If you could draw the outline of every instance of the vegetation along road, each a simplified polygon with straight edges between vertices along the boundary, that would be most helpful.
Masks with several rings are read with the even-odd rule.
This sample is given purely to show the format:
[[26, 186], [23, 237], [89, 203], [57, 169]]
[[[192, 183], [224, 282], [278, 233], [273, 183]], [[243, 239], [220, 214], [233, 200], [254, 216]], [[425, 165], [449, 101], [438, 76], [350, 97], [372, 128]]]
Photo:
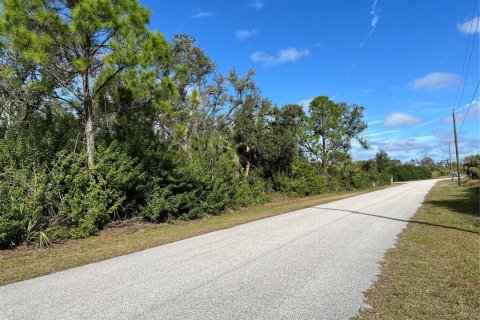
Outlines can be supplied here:
[[2, 303], [0, 319], [259, 319], [274, 319], [351, 318], [362, 307], [364, 298], [363, 292], [369, 288], [379, 272], [378, 264], [387, 249], [394, 246], [397, 234], [402, 230], [437, 180], [423, 180], [357, 196], [214, 232], [136, 253], [1, 287], [0, 292]]

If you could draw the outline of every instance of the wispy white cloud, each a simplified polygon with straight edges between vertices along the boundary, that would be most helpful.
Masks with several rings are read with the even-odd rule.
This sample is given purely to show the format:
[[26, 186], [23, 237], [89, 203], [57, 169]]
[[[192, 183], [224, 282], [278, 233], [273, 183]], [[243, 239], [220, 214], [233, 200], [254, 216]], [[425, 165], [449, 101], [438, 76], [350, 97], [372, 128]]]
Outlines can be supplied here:
[[408, 110], [409, 109], [415, 109], [416, 114], [417, 113], [428, 114], [433, 114], [437, 113], [444, 112], [450, 108], [448, 108], [443, 107], [439, 106], [433, 102], [425, 101], [420, 101], [418, 102], [414, 102], [407, 105]]
[[258, 31], [255, 29], [251, 29], [247, 30], [237, 30], [235, 33], [236, 38], [240, 40], [245, 40], [249, 38], [258, 34]]
[[380, 136], [385, 136], [395, 134], [399, 132], [398, 130], [384, 130], [386, 131], [375, 132], [368, 134], [368, 137], [372, 138]]
[[441, 108], [428, 108], [420, 110], [419, 111], [420, 113], [425, 114], [430, 114], [443, 113], [451, 109], [449, 108], [443, 108], [439, 107]]
[[428, 125], [437, 121], [441, 119], [437, 118], [429, 121], [427, 121], [422, 123], [414, 127], [414, 128], [418, 128]]
[[384, 120], [384, 125], [387, 126], [403, 126], [401, 127], [410, 126], [414, 126], [420, 123], [422, 121], [421, 120], [409, 114], [400, 112], [393, 112], [386, 116]]
[[375, 121], [370, 121], [367, 123], [369, 127], [375, 125], [383, 123], [383, 120], [373, 120]]
[[371, 33], [373, 33], [375, 29], [380, 18], [380, 16], [381, 10], [378, 8], [377, 7], [378, 0], [374, 0], [370, 13], [372, 17], [371, 21], [371, 25], [372, 29]]
[[258, 11], [259, 10], [260, 10], [265, 6], [265, 2], [261, 0], [253, 0], [250, 4], [251, 7]]
[[393, 85], [387, 86], [387, 90], [396, 90], [400, 88], [400, 85], [397, 84]]
[[[463, 107], [458, 109], [456, 113], [456, 117], [457, 125], [458, 126], [464, 121], [463, 119], [465, 118], [465, 121], [473, 120], [477, 120], [477, 122], [480, 118], [480, 98], [473, 100], [471, 104], [469, 103], [465, 104]], [[450, 115], [443, 119], [443, 123], [447, 124], [451, 124], [452, 122], [452, 116]], [[468, 109], [468, 114], [466, 114], [466, 113]]]
[[480, 33], [480, 16], [477, 16], [470, 20], [464, 22], [457, 25], [457, 29], [461, 32], [465, 34], [467, 34]]
[[443, 72], [432, 72], [423, 77], [415, 79], [410, 85], [411, 88], [416, 89], [420, 89], [431, 92], [432, 91], [443, 90], [451, 88], [457, 85], [460, 80], [460, 76], [456, 74], [449, 73]]
[[421, 101], [419, 102], [414, 102], [408, 105], [407, 108], [414, 109], [429, 106], [433, 105], [433, 102], [425, 102]]
[[215, 13], [210, 11], [204, 11], [200, 9], [196, 9], [192, 14], [192, 16], [190, 16], [194, 19], [205, 18], [211, 17], [215, 15]]
[[[442, 126], [436, 129], [430, 134], [419, 136], [402, 137], [396, 134], [405, 134], [405, 130], [392, 130], [377, 132], [369, 135], [370, 141], [370, 146], [369, 150], [362, 150], [359, 145], [353, 145], [352, 154], [354, 160], [374, 158], [376, 152], [381, 149], [387, 152], [392, 159], [398, 159], [403, 161], [407, 161], [411, 159], [419, 159], [426, 155], [431, 157], [436, 160], [442, 160], [448, 157], [448, 148], [451, 141], [450, 127]], [[479, 152], [480, 148], [480, 140], [478, 137], [470, 138], [459, 132], [459, 136], [462, 137], [459, 141], [460, 157], [462, 158], [470, 154]]]
[[303, 57], [309, 56], [310, 52], [308, 49], [299, 50], [299, 49], [292, 47], [287, 48], [278, 51], [275, 56], [273, 56], [261, 51], [257, 51], [250, 55], [251, 60], [256, 63], [261, 63], [265, 67], [281, 64], [287, 62], [294, 62], [298, 60]]
[[471, 113], [473, 110], [473, 114], [477, 113], [477, 115], [480, 111], [480, 98], [476, 98], [478, 99], [475, 99], [470, 103], [465, 104], [462, 108], [458, 109], [461, 110], [465, 110], [469, 108]]
[[308, 98], [310, 99], [304, 99], [297, 102], [296, 104], [300, 105], [306, 114], [309, 115], [309, 106], [313, 98]]
[[373, 90], [368, 88], [364, 89], [362, 91], [363, 94], [367, 95], [371, 93], [372, 93]]
[[381, 16], [381, 11], [379, 7], [378, 9], [377, 3], [378, 5], [378, 0], [374, 0], [370, 11], [371, 18], [371, 22], [370, 23], [371, 27], [370, 31], [365, 38], [360, 44], [360, 48], [363, 49], [366, 40], [372, 36], [376, 29], [376, 28]]
[[390, 154], [399, 154], [396, 152], [404, 153], [403, 158], [407, 159], [409, 155], [417, 155], [413, 157], [418, 159], [422, 155], [428, 154], [430, 150], [438, 144], [438, 139], [433, 135], [427, 135], [423, 136], [419, 136], [399, 139], [395, 138], [382, 141], [375, 141], [370, 144], [374, 145]]
[[310, 104], [313, 99], [314, 98], [309, 98], [311, 99], [305, 99], [297, 102], [297, 104], [303, 107], [304, 108], [308, 109], [308, 108]]

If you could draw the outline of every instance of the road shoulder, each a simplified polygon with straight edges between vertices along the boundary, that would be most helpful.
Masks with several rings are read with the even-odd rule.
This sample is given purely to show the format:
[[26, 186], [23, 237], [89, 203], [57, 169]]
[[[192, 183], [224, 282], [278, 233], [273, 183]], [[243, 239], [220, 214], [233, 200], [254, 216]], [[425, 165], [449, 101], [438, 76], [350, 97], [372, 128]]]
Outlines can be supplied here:
[[355, 319], [472, 319], [480, 315], [480, 246], [479, 181], [459, 187], [449, 181], [440, 181], [428, 194], [422, 206], [412, 218], [410, 223], [399, 236], [396, 247], [387, 252], [381, 264], [381, 274], [371, 289], [366, 292], [366, 303], [372, 307], [362, 309]]

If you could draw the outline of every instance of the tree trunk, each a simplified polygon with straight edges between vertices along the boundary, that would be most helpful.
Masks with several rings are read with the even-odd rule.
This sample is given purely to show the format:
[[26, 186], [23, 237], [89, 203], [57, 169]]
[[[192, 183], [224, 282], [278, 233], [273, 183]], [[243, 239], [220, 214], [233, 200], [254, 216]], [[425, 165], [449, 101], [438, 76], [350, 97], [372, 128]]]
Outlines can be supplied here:
[[247, 177], [249, 176], [251, 161], [251, 151], [250, 147], [247, 146], [248, 160], [247, 158], [246, 169], [245, 176]]
[[325, 174], [326, 174], [327, 170], [327, 163], [328, 159], [326, 149], [326, 142], [325, 133], [323, 133], [322, 136], [322, 157], [321, 155], [322, 161], [321, 167], [322, 169], [322, 173]]
[[95, 181], [95, 178], [93, 174], [94, 162], [95, 138], [94, 126], [93, 111], [93, 102], [90, 90], [89, 78], [90, 72], [89, 68], [87, 68], [84, 73], [83, 78], [83, 96], [84, 100], [83, 102], [85, 122], [85, 135], [87, 150], [88, 167], [92, 181]]
[[93, 125], [93, 114], [92, 101], [89, 99], [84, 100], [85, 122], [85, 133], [87, 150], [88, 166], [91, 171], [94, 166], [94, 157], [95, 137]]

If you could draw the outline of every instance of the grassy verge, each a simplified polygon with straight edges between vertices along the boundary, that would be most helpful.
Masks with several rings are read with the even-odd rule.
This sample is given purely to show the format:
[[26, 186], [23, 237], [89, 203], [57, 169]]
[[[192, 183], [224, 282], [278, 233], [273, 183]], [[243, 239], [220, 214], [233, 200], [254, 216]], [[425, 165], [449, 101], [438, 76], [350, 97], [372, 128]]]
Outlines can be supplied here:
[[279, 195], [275, 195], [270, 203], [229, 212], [218, 216], [210, 216], [200, 220], [190, 221], [176, 221], [170, 224], [159, 224], [131, 223], [120, 227], [108, 228], [89, 238], [77, 240], [70, 240], [54, 244], [52, 249], [41, 249], [33, 247], [22, 246], [12, 250], [0, 251], [0, 285], [28, 279], [58, 271], [99, 261], [191, 237], [209, 232], [222, 229], [308, 207], [357, 195], [363, 193], [381, 189], [377, 188], [353, 192], [344, 192], [301, 198], [289, 198]]
[[355, 319], [480, 319], [480, 242], [479, 183], [470, 183], [459, 187], [449, 181], [440, 181], [427, 196], [425, 202], [399, 237], [396, 248], [389, 250], [381, 266], [382, 273], [376, 283], [366, 294], [366, 302], [373, 307], [361, 311]]

